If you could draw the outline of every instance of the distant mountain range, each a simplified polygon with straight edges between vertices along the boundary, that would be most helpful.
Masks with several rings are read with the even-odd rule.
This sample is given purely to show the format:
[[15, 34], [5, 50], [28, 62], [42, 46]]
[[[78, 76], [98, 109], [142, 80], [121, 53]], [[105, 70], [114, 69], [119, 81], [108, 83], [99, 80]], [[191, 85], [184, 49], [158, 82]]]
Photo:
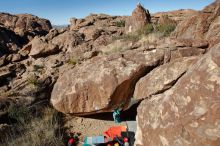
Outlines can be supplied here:
[[69, 25], [67, 24], [65, 25], [52, 25], [53, 28], [61, 29], [67, 27]]

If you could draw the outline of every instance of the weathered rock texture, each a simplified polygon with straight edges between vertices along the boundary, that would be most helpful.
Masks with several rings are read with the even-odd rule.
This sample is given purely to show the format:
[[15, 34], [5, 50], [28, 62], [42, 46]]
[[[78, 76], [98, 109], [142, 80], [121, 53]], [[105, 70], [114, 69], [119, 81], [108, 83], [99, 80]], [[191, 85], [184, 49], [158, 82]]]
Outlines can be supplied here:
[[125, 27], [125, 31], [128, 33], [135, 32], [143, 27], [147, 24], [151, 22], [151, 17], [149, 11], [144, 8], [139, 4], [138, 4], [136, 8], [132, 13], [132, 17], [131, 15], [126, 21]]
[[0, 26], [0, 57], [6, 54], [11, 53], [17, 51], [20, 47], [20, 42], [19, 44], [20, 37], [18, 36], [12, 31], [4, 27]]
[[191, 16], [197, 14], [195, 13], [199, 13], [197, 11], [189, 9], [179, 9], [181, 10], [177, 10], [165, 12], [160, 12], [153, 14], [151, 14], [151, 21], [154, 23], [158, 23], [159, 19], [164, 16], [168, 16], [168, 18], [176, 22], [177, 23], [179, 23], [184, 20]]
[[116, 54], [109, 57], [97, 57], [86, 62], [78, 66], [71, 70], [66, 72], [61, 76], [60, 76], [55, 85], [52, 92], [51, 101], [54, 107], [58, 110], [66, 114], [70, 113], [75, 114], [90, 114], [96, 112], [103, 112], [112, 111], [114, 108], [119, 107], [126, 108], [133, 93], [135, 84], [139, 78], [146, 74], [150, 70], [161, 63], [163, 60], [164, 52], [163, 50], [159, 50], [155, 52], [137, 53], [133, 52], [123, 55], [123, 58], [120, 54]]
[[[111, 38], [113, 36], [121, 35], [124, 31], [124, 26], [123, 24], [126, 18], [127, 17], [115, 16], [111, 16], [103, 14], [92, 14], [86, 17], [87, 18], [81, 19], [71, 18], [70, 23], [71, 21], [70, 30], [77, 30], [85, 35], [85, 40], [87, 41], [91, 40], [92, 41], [98, 40], [102, 41], [109, 40], [108, 37], [110, 37]], [[122, 23], [121, 25], [118, 23]]]
[[[9, 107], [23, 105], [32, 107], [41, 103], [50, 101], [57, 110], [66, 114], [85, 115], [111, 111], [117, 107], [121, 107], [125, 110], [138, 101], [144, 100], [138, 109], [138, 129], [136, 142], [144, 146], [153, 145], [218, 145], [219, 139], [219, 83], [219, 46], [209, 47], [219, 43], [219, 15], [220, 11], [219, 0], [199, 12], [184, 10], [155, 14], [152, 21], [149, 12], [140, 5], [134, 10], [131, 17], [121, 16], [111, 16], [103, 14], [92, 14], [83, 19], [71, 18], [71, 25], [61, 29], [51, 29], [50, 21], [26, 14], [20, 15], [0, 14], [0, 122], [7, 115]], [[130, 32], [134, 32], [151, 22], [162, 24], [178, 24], [176, 31], [171, 37], [164, 37], [157, 33], [153, 33], [143, 37], [136, 34], [124, 34]]]
[[138, 81], [136, 85], [134, 94], [134, 98], [140, 99], [144, 99], [153, 95], [161, 93], [171, 88], [176, 82], [179, 78], [181, 78], [191, 65], [195, 63], [197, 61], [197, 57], [191, 57], [187, 58], [185, 57], [183, 58], [177, 59], [169, 63], [162, 66], [158, 67], [142, 78]]
[[220, 113], [219, 115], [220, 104], [219, 100], [220, 94], [220, 46], [219, 44], [215, 46], [194, 65], [186, 73], [172, 88], [164, 93], [154, 96], [152, 96], [150, 100], [144, 100], [138, 108], [138, 131], [136, 135], [137, 143], [144, 146], [148, 145], [169, 146], [205, 145], [215, 146], [220, 144]]
[[17, 34], [29, 40], [33, 38], [36, 35], [43, 35], [47, 34], [52, 27], [50, 21], [45, 19], [39, 18], [39, 17], [28, 14], [23, 14], [13, 15], [6, 13], [0, 13], [0, 24], [1, 24], [15, 32]]
[[168, 17], [170, 16], [167, 15], [163, 15], [159, 18], [157, 23], [161, 25], [171, 24], [176, 25], [177, 22], [174, 20]]
[[207, 39], [213, 45], [219, 42], [220, 42], [219, 38], [220, 36], [220, 29], [219, 31], [220, 25], [219, 26], [220, 16], [220, 1], [218, 0], [217, 1], [203, 9], [203, 10], [192, 16], [181, 22], [177, 27], [175, 33], [174, 31], [174, 36], [178, 38], [197, 39]]

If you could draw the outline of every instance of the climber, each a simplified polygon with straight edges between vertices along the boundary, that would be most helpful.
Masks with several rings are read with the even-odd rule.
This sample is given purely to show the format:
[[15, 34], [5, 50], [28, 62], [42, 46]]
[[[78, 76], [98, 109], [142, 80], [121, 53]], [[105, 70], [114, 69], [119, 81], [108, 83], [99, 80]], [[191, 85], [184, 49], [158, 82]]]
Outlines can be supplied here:
[[120, 123], [121, 121], [120, 114], [120, 110], [117, 108], [116, 108], [113, 113], [113, 118], [115, 123]]

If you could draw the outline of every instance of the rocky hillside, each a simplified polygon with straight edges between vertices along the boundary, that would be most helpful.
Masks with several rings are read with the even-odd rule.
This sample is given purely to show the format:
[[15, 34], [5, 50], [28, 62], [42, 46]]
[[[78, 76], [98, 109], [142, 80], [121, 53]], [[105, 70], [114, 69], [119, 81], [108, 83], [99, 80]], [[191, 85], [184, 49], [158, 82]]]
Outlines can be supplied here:
[[[68, 115], [72, 116], [93, 115], [100, 113], [110, 112], [119, 107], [126, 111], [134, 104], [139, 103], [137, 117], [137, 131], [135, 144], [145, 146], [165, 146], [208, 145], [217, 146], [220, 142], [220, 118], [219, 114], [220, 104], [219, 98], [220, 94], [220, 42], [219, 37], [220, 33], [220, 1], [218, 0], [200, 11], [186, 10], [158, 13], [151, 16], [150, 12], [139, 4], [130, 16], [111, 16], [103, 14], [92, 14], [83, 19], [71, 18], [71, 25], [61, 29], [53, 29], [49, 21], [29, 14], [13, 15], [4, 13], [0, 13], [0, 120], [0, 133], [11, 123], [6, 121], [10, 114], [10, 107], [17, 106], [23, 106], [32, 107], [43, 101], [51, 105], [64, 116]], [[0, 140], [3, 139], [3, 134], [0, 134]]]

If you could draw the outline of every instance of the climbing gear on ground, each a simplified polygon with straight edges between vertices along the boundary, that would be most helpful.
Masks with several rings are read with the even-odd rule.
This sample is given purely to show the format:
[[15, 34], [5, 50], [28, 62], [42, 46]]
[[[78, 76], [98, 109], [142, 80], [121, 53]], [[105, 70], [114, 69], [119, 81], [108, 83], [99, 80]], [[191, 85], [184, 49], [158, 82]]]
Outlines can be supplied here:
[[110, 127], [107, 131], [103, 132], [103, 134], [106, 138], [105, 137], [105, 142], [111, 141], [114, 140], [115, 137], [121, 137], [121, 133], [124, 132], [126, 132], [127, 127], [125, 126], [116, 126], [114, 127]]
[[129, 146], [128, 139], [127, 137], [124, 137], [123, 142], [124, 140], [124, 146]]
[[74, 138], [70, 138], [68, 142], [68, 146], [74, 146], [75, 142], [75, 139]]

